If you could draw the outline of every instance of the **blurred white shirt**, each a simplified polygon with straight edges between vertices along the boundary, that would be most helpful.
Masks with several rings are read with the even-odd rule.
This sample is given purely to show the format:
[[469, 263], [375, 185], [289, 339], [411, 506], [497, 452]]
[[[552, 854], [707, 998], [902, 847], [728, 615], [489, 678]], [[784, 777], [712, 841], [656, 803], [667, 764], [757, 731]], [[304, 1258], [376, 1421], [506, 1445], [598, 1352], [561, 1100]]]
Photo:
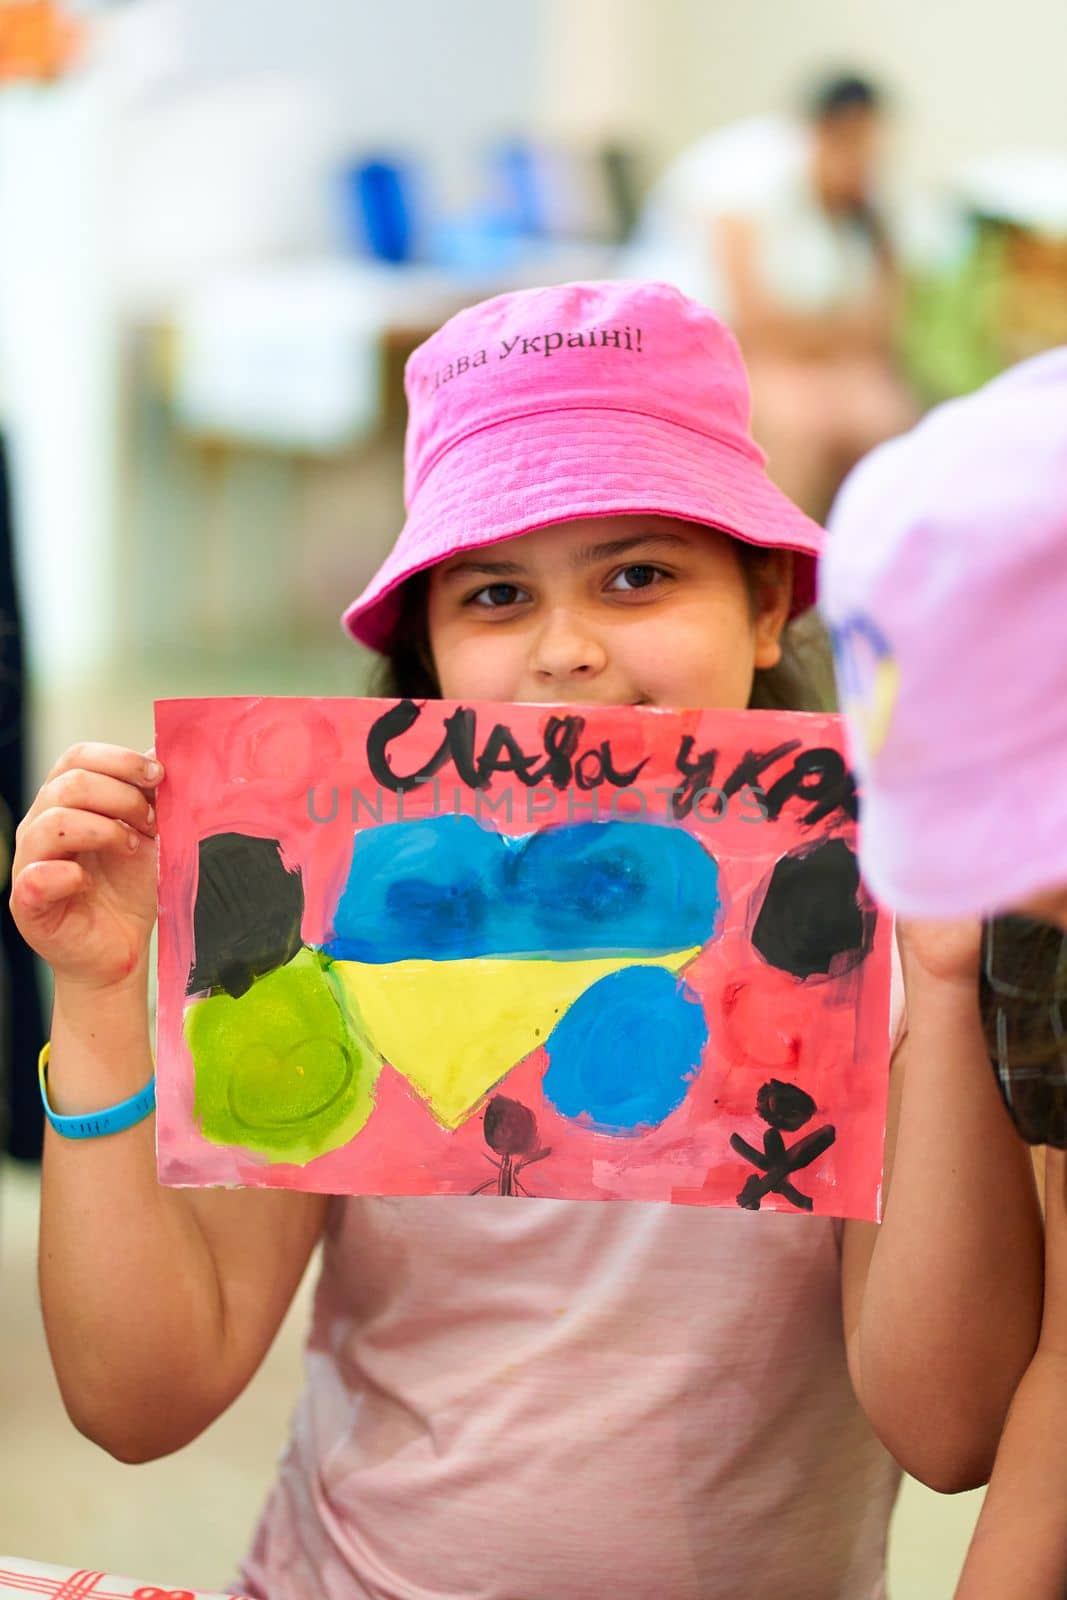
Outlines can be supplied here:
[[668, 281], [730, 321], [732, 310], [728, 289], [715, 261], [714, 226], [717, 217], [745, 217], [754, 226], [757, 261], [765, 291], [786, 308], [796, 312], [825, 313], [862, 301], [872, 288], [879, 266], [870, 233], [852, 219], [830, 217], [818, 200], [810, 176], [810, 134], [804, 122], [781, 116], [752, 118], [711, 133], [675, 160], [653, 187], [635, 236], [619, 265], [620, 276]]

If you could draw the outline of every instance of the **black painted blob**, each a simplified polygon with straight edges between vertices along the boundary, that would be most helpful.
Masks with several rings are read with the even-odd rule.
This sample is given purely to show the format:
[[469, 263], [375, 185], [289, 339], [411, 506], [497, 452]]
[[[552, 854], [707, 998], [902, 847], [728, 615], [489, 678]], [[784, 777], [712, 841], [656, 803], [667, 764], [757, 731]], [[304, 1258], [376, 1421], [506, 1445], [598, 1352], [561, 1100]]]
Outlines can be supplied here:
[[758, 1115], [771, 1127], [784, 1131], [795, 1132], [812, 1118], [816, 1109], [816, 1103], [810, 1095], [798, 1086], [772, 1079], [759, 1088], [756, 1104]]
[[194, 961], [186, 989], [190, 995], [220, 988], [236, 999], [245, 993], [256, 978], [287, 964], [300, 948], [304, 898], [300, 871], [288, 871], [283, 863], [278, 841], [234, 833], [222, 833], [200, 840], [198, 886], [194, 914]]
[[497, 1154], [513, 1156], [529, 1154], [535, 1148], [537, 1139], [537, 1125], [533, 1112], [521, 1103], [503, 1095], [495, 1095], [489, 1101], [484, 1116], [484, 1133], [486, 1142]]
[[780, 859], [773, 870], [751, 937], [755, 949], [768, 964], [801, 980], [818, 976], [835, 978], [851, 970], [870, 954], [877, 919], [861, 886], [857, 856], [842, 839], [829, 839], [793, 852]]

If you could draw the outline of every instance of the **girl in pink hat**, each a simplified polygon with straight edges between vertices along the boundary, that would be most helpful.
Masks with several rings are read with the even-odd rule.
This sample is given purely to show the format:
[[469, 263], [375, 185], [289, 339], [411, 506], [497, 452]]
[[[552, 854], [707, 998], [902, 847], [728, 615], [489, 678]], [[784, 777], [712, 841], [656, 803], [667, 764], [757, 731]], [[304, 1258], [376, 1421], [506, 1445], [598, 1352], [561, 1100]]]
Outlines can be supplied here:
[[[982, 1050], [970, 929], [905, 943], [909, 1028], [897, 1025], [889, 1200], [883, 1225], [649, 1205], [335, 1198], [293, 1193], [162, 1190], [156, 1182], [150, 1119], [107, 1138], [71, 1142], [49, 1129], [42, 1214], [42, 1292], [51, 1348], [68, 1409], [81, 1429], [124, 1461], [153, 1459], [190, 1441], [225, 1409], [260, 1365], [317, 1243], [325, 1245], [306, 1373], [290, 1445], [241, 1575], [247, 1594], [277, 1600], [650, 1600], [870, 1600], [883, 1595], [886, 1530], [902, 1464], [940, 1489], [959, 1489], [986, 1478], [1011, 1394], [1035, 1344], [1041, 1297], [1040, 1220], [1027, 1158], [1002, 1117], [995, 1085], [975, 1067]], [[351, 633], [384, 653], [395, 693], [548, 703], [815, 707], [800, 649], [821, 532], [772, 486], [748, 431], [748, 386], [733, 337], [705, 310], [661, 284], [590, 283], [503, 296], [460, 314], [416, 352], [408, 366], [407, 521], [391, 557], [345, 617]], [[58, 1113], [98, 1113], [151, 1078], [146, 969], [156, 902], [152, 755], [83, 744], [60, 758], [20, 830], [12, 902], [20, 927], [57, 976], [49, 1092]]]

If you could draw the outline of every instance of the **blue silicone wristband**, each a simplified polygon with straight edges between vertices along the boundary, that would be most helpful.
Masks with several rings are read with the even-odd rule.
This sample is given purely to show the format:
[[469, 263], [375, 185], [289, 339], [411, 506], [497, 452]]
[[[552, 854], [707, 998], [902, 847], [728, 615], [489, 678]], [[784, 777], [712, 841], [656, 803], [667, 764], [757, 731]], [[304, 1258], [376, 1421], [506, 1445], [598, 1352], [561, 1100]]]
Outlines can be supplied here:
[[144, 1089], [128, 1099], [99, 1112], [79, 1116], [62, 1116], [55, 1113], [49, 1104], [47, 1090], [47, 1069], [50, 1052], [50, 1042], [46, 1042], [39, 1056], [39, 1084], [45, 1114], [55, 1131], [67, 1139], [85, 1139], [105, 1136], [121, 1132], [145, 1119], [155, 1109], [155, 1074]]

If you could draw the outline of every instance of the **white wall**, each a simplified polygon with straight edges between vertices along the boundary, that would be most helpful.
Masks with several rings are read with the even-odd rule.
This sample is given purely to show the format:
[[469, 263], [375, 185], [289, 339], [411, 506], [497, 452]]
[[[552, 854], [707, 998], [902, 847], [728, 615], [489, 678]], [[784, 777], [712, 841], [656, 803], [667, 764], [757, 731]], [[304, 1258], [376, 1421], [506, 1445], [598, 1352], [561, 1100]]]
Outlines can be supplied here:
[[180, 80], [205, 82], [280, 70], [316, 82], [323, 112], [341, 146], [407, 146], [432, 158], [450, 188], [463, 182], [464, 156], [486, 138], [525, 128], [534, 113], [536, 45], [542, 22], [542, 0], [297, 0], [166, 0], [182, 42]]
[[116, 383], [116, 347], [99, 219], [107, 182], [103, 168], [109, 129], [107, 109], [92, 84], [83, 84], [51, 92], [18, 87], [0, 95], [0, 382], [4, 427], [10, 441], [17, 559], [31, 662], [38, 680], [74, 679], [91, 672], [107, 654], [115, 619], [116, 574], [113, 563], [114, 512], [117, 501], [115, 418], [110, 399]]
[[[893, 90], [897, 109], [897, 146], [903, 175], [934, 182], [954, 172], [963, 161], [1003, 144], [1067, 144], [1067, 5], [1058, 0], [876, 0], [545, 0], [546, 27], [554, 37], [542, 89], [544, 117], [559, 127], [578, 120], [589, 128], [633, 129], [649, 137], [666, 156], [713, 127], [750, 113], [781, 107], [820, 70], [842, 66], [873, 74]], [[610, 72], [605, 64], [622, 59]]]

